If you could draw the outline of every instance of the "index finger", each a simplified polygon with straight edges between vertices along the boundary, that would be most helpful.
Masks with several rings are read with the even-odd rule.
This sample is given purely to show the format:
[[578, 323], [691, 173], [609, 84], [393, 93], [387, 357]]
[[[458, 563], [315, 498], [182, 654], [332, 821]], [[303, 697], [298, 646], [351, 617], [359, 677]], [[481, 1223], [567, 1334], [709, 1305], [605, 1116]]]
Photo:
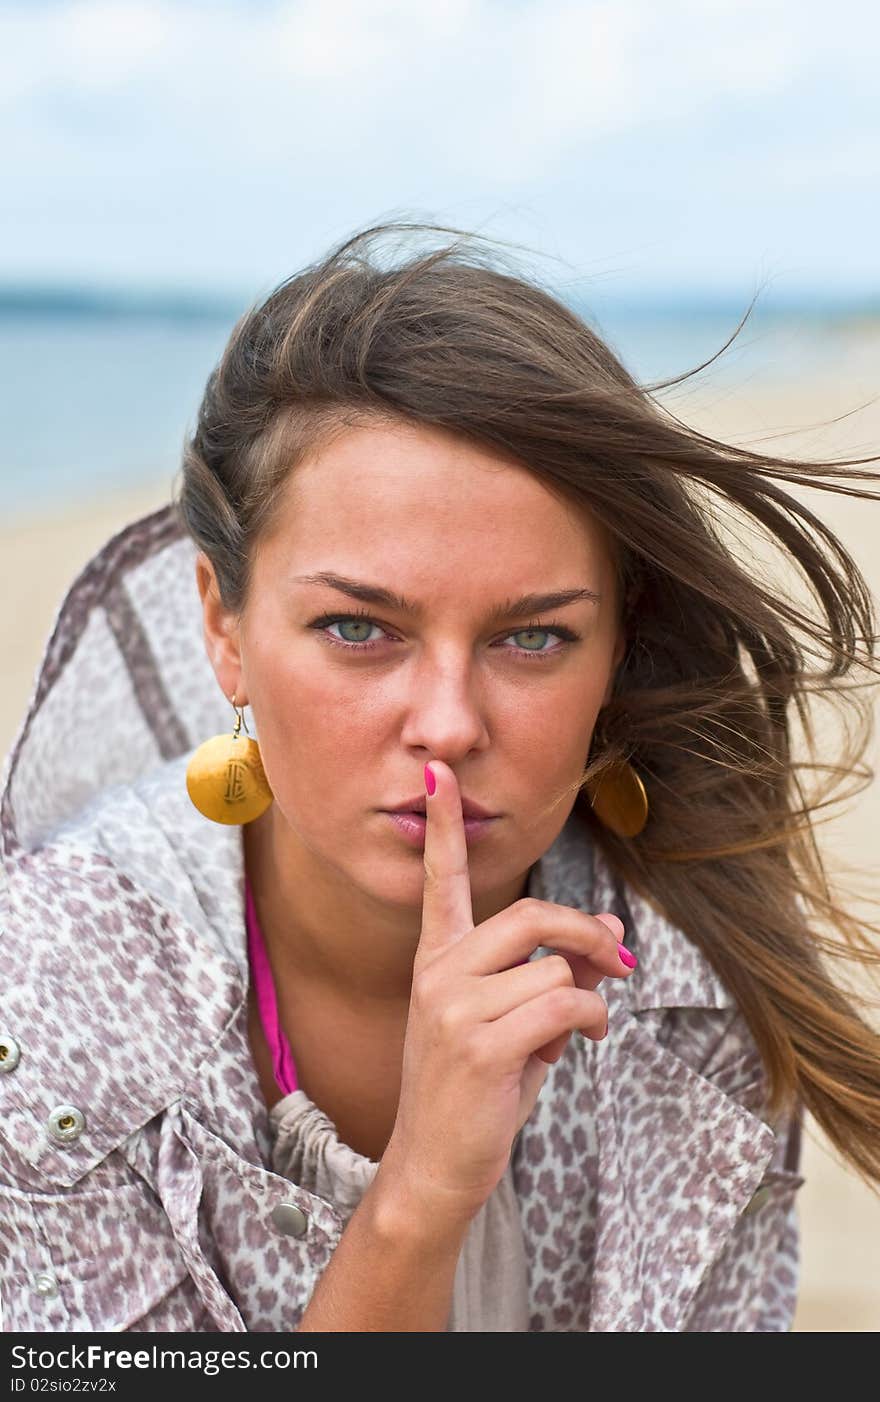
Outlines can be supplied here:
[[[474, 928], [467, 842], [458, 783], [454, 771], [442, 761], [432, 760], [425, 768], [426, 794], [426, 817], [424, 855], [424, 882], [420, 949], [439, 950], [459, 939]], [[435, 786], [431, 794], [431, 779]]]

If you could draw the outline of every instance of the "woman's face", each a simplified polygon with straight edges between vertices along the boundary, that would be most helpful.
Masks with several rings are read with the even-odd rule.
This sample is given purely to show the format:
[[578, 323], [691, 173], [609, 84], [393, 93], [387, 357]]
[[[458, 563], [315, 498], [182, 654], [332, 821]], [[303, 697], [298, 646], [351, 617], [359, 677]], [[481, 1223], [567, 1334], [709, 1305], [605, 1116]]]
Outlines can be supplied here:
[[[499, 817], [469, 850], [473, 894], [505, 885], [527, 869], [552, 845], [575, 799], [558, 793], [583, 773], [597, 714], [607, 700], [622, 651], [611, 561], [603, 529], [552, 495], [518, 463], [443, 430], [379, 424], [345, 430], [294, 470], [271, 530], [257, 546], [248, 602], [239, 624], [219, 611], [203, 556], [199, 561], [209, 653], [223, 692], [250, 703], [270, 786], [276, 849], [308, 853], [378, 901], [418, 907], [423, 893], [422, 851], [406, 841], [386, 811], [424, 792], [423, 765], [435, 756], [454, 768], [462, 794]], [[413, 612], [388, 602], [365, 602], [314, 578], [321, 573], [381, 589], [411, 603]], [[513, 607], [522, 596], [575, 590], [597, 594], [557, 607]]]

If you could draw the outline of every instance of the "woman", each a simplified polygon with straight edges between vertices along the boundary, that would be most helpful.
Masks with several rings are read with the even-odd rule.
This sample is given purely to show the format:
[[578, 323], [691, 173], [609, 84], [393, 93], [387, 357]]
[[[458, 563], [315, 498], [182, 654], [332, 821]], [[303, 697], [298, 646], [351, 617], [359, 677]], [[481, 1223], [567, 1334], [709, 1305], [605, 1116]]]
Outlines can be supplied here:
[[[7, 985], [2, 999], [0, 1175], [5, 1330], [787, 1331], [797, 1302], [799, 1125], [804, 1106], [868, 1180], [880, 1172], [878, 1038], [820, 962], [823, 948], [871, 960], [870, 938], [831, 900], [810, 824], [790, 746], [791, 707], [855, 667], [860, 638], [874, 638], [870, 597], [854, 564], [822, 523], [775, 482], [872, 475], [774, 458], [716, 443], [671, 419], [580, 319], [541, 289], [450, 244], [385, 269], [368, 255], [378, 229], [356, 236], [244, 315], [208, 383], [174, 503], [114, 537], [75, 582], [60, 613], [6, 775], [2, 801]], [[713, 520], [711, 492], [747, 511], [808, 574], [824, 617], [803, 616], [737, 561]], [[827, 646], [829, 668], [809, 672], [796, 629]], [[811, 914], [837, 926], [838, 945], [811, 930]]]

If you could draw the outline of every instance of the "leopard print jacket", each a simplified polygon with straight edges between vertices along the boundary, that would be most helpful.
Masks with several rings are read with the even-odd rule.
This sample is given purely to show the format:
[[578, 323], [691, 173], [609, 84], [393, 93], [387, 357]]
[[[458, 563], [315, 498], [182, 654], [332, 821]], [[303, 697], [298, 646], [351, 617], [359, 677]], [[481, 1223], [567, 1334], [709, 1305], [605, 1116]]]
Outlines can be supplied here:
[[[268, 1118], [250, 1053], [246, 1027], [247, 965], [241, 830], [205, 822], [185, 795], [184, 772], [195, 745], [229, 727], [229, 712], [205, 656], [192, 547], [167, 507], [133, 523], [109, 541], [74, 581], [59, 611], [37, 675], [30, 703], [2, 773], [0, 933], [0, 1304], [3, 1331], [287, 1331], [295, 1329], [345, 1226], [333, 1203], [272, 1172]], [[609, 871], [583, 817], [573, 809], [557, 838], [532, 871], [529, 894], [586, 911], [617, 912], [640, 964], [628, 979], [604, 982], [610, 1034], [598, 1043], [574, 1035], [548, 1075], [513, 1148], [511, 1162], [528, 1262], [530, 1331], [786, 1331], [792, 1327], [798, 1280], [799, 1111], [776, 1125], [766, 1117], [764, 1072], [744, 1018], [708, 962], [683, 933]], [[290, 1204], [301, 1230], [289, 1232]]]

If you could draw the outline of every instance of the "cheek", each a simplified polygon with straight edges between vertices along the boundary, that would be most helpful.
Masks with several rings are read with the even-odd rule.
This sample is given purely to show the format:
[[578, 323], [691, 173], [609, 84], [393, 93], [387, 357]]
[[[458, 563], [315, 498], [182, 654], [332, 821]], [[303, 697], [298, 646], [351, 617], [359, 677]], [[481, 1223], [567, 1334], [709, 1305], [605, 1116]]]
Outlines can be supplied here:
[[271, 768], [286, 791], [313, 788], [316, 769], [327, 774], [359, 762], [369, 750], [376, 722], [377, 708], [354, 681], [341, 685], [314, 661], [304, 665], [301, 661], [284, 659], [283, 665], [276, 660], [275, 665], [264, 673], [259, 691], [261, 710], [257, 717], [267, 774]]
[[530, 764], [567, 764], [572, 754], [587, 748], [602, 703], [606, 679], [592, 672], [582, 679], [564, 678], [555, 686], [536, 687], [531, 692], [526, 690], [505, 707], [498, 732], [505, 735], [508, 745], [524, 753]]
[[319, 657], [313, 657], [314, 648], [299, 650], [292, 646], [289, 650], [272, 652], [260, 657], [256, 686], [265, 711], [277, 728], [287, 730], [308, 726], [328, 715], [336, 715], [352, 702], [349, 689], [337, 685]]

